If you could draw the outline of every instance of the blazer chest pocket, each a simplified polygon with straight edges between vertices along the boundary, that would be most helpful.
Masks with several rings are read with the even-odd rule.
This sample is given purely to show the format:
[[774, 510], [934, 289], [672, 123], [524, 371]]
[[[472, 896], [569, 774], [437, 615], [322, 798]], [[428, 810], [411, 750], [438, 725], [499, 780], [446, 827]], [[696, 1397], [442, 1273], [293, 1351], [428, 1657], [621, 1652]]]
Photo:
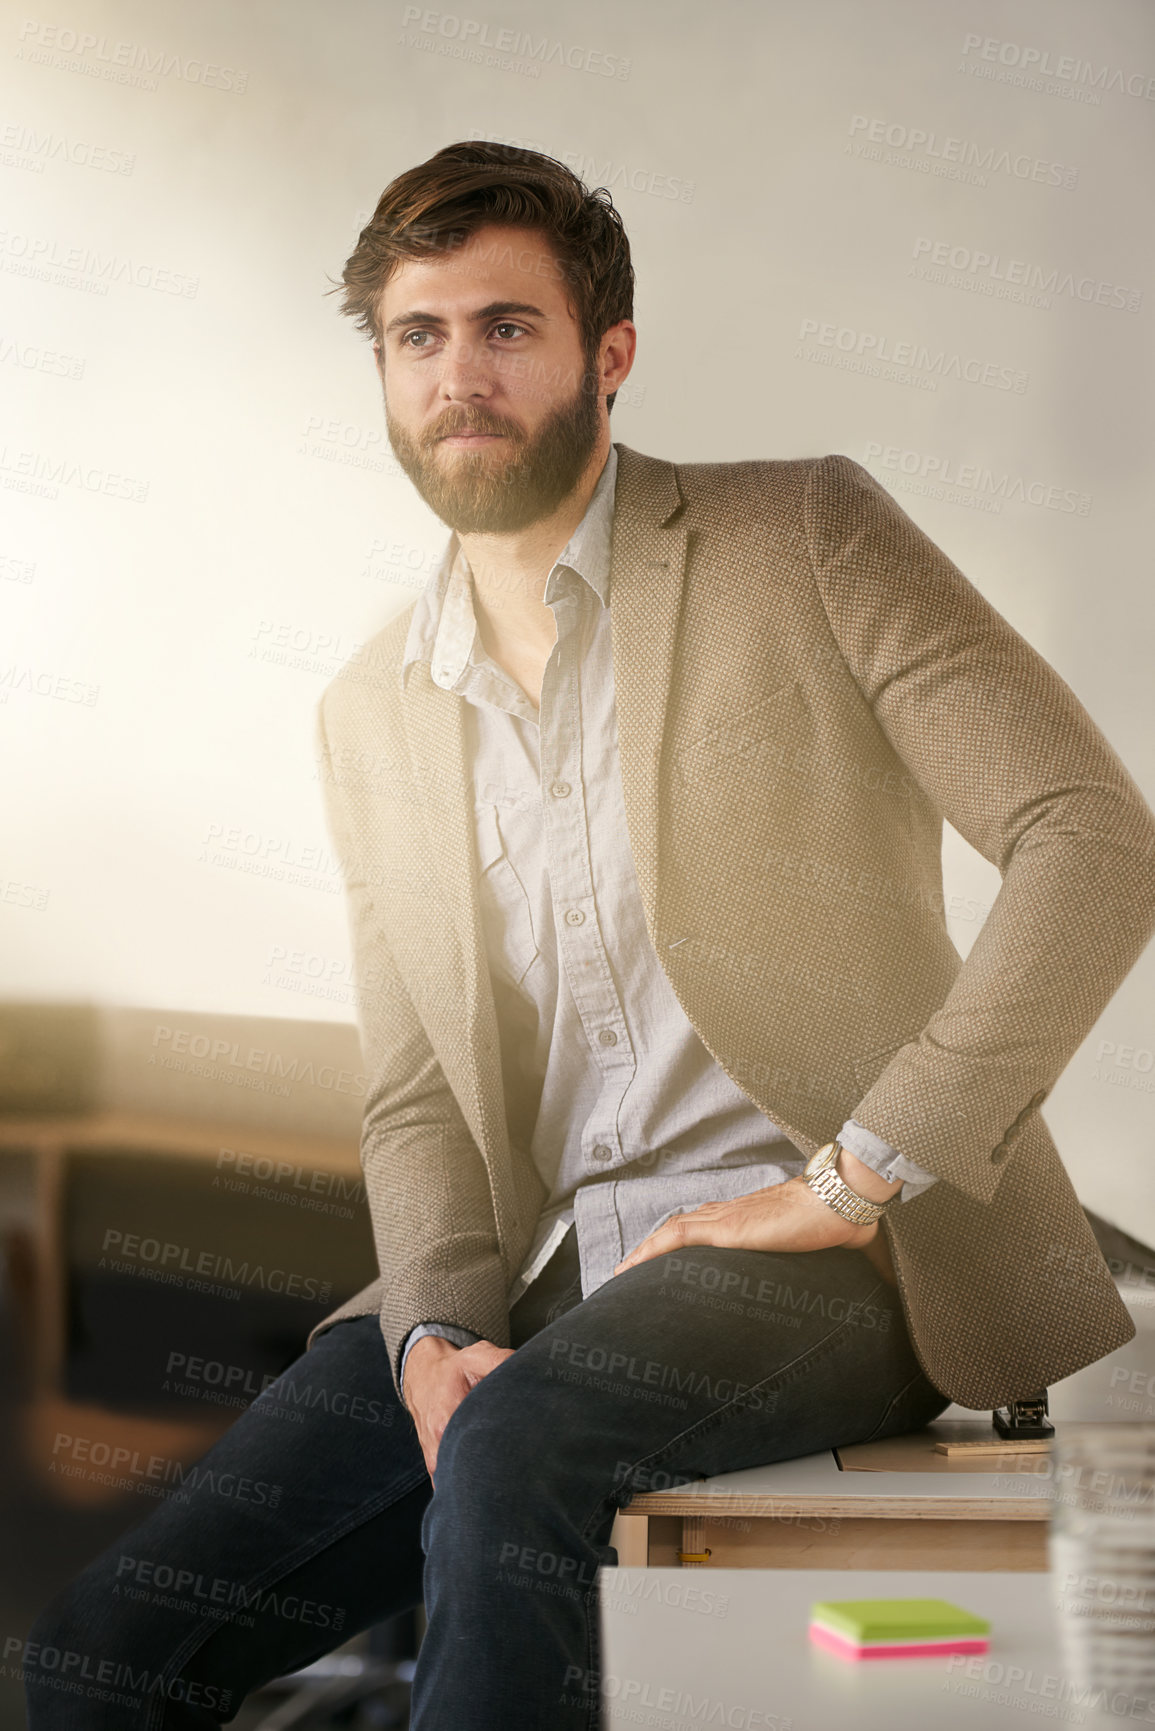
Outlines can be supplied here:
[[721, 778], [743, 781], [750, 775], [772, 782], [790, 778], [790, 773], [810, 764], [808, 751], [810, 718], [798, 681], [783, 684], [756, 703], [717, 723], [676, 754], [675, 767], [678, 780], [685, 786]]
[[479, 859], [478, 893], [490, 966], [513, 985], [519, 985], [538, 954], [528, 895], [506, 851], [499, 824], [497, 807], [487, 804], [476, 809], [476, 825]]

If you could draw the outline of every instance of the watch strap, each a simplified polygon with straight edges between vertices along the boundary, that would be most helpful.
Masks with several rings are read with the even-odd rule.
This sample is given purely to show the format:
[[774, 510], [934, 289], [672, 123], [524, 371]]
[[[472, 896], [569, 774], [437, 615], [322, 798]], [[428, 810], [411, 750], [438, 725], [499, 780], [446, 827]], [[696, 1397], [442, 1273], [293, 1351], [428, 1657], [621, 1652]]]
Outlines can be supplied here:
[[873, 1224], [887, 1210], [893, 1198], [881, 1203], [873, 1202], [859, 1195], [848, 1186], [838, 1173], [836, 1163], [842, 1145], [834, 1140], [818, 1150], [804, 1168], [803, 1177], [808, 1186], [829, 1206], [844, 1218], [857, 1225]]

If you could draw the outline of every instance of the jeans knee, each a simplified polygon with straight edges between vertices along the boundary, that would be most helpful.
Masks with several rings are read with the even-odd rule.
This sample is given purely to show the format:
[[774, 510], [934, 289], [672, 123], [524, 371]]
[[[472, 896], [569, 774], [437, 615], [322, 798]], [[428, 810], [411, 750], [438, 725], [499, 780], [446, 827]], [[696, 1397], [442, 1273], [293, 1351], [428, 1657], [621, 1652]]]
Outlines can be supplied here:
[[438, 1449], [435, 1496], [455, 1501], [466, 1496], [472, 1503], [499, 1488], [502, 1479], [518, 1472], [516, 1426], [512, 1415], [501, 1411], [483, 1382], [475, 1386], [454, 1411], [442, 1435]]
[[523, 1417], [483, 1381], [474, 1387], [451, 1416], [439, 1442], [434, 1495], [424, 1514], [423, 1537], [427, 1552], [441, 1534], [456, 1551], [475, 1549], [490, 1551], [495, 1534], [507, 1528], [513, 1512], [525, 1516], [541, 1500], [544, 1487], [542, 1438], [527, 1438]]

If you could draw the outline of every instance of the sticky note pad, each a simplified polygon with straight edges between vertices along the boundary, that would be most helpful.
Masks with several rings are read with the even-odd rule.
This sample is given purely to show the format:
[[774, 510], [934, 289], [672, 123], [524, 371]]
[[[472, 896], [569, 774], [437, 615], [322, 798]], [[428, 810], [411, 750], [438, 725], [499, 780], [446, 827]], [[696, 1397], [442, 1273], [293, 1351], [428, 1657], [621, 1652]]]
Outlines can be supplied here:
[[982, 1653], [988, 1651], [989, 1622], [945, 1600], [931, 1598], [820, 1601], [811, 1607], [810, 1638], [817, 1644], [846, 1658], [909, 1657], [956, 1653]]

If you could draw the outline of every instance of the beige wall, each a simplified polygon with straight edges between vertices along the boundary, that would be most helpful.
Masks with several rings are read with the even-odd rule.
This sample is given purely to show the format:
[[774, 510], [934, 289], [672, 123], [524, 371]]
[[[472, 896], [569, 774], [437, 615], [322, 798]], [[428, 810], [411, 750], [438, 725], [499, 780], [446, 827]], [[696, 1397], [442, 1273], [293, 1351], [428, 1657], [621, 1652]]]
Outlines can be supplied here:
[[[342, 1021], [351, 1015], [345, 918], [315, 783], [310, 726], [317, 694], [350, 650], [411, 599], [446, 537], [391, 462], [369, 355], [323, 293], [388, 178], [453, 139], [483, 134], [546, 148], [613, 192], [630, 232], [639, 279], [637, 367], [613, 414], [614, 437], [644, 451], [686, 460], [847, 452], [870, 468], [1073, 686], [1153, 798], [1150, 545], [1152, 236], [1143, 214], [1155, 116], [1155, 22], [1143, 0], [820, 4], [518, 4], [448, 13], [398, 4], [70, 3], [65, 9], [8, 8], [0, 30], [3, 106], [0, 373], [2, 803], [8, 816], [0, 916], [4, 993]], [[1150, 1158], [1155, 1066], [1155, 961], [1145, 958], [1048, 1101], [1047, 1116], [1087, 1202], [1155, 1240]], [[967, 950], [999, 881], [956, 837], [947, 839], [953, 934]], [[511, 58], [502, 30], [532, 39]]]

